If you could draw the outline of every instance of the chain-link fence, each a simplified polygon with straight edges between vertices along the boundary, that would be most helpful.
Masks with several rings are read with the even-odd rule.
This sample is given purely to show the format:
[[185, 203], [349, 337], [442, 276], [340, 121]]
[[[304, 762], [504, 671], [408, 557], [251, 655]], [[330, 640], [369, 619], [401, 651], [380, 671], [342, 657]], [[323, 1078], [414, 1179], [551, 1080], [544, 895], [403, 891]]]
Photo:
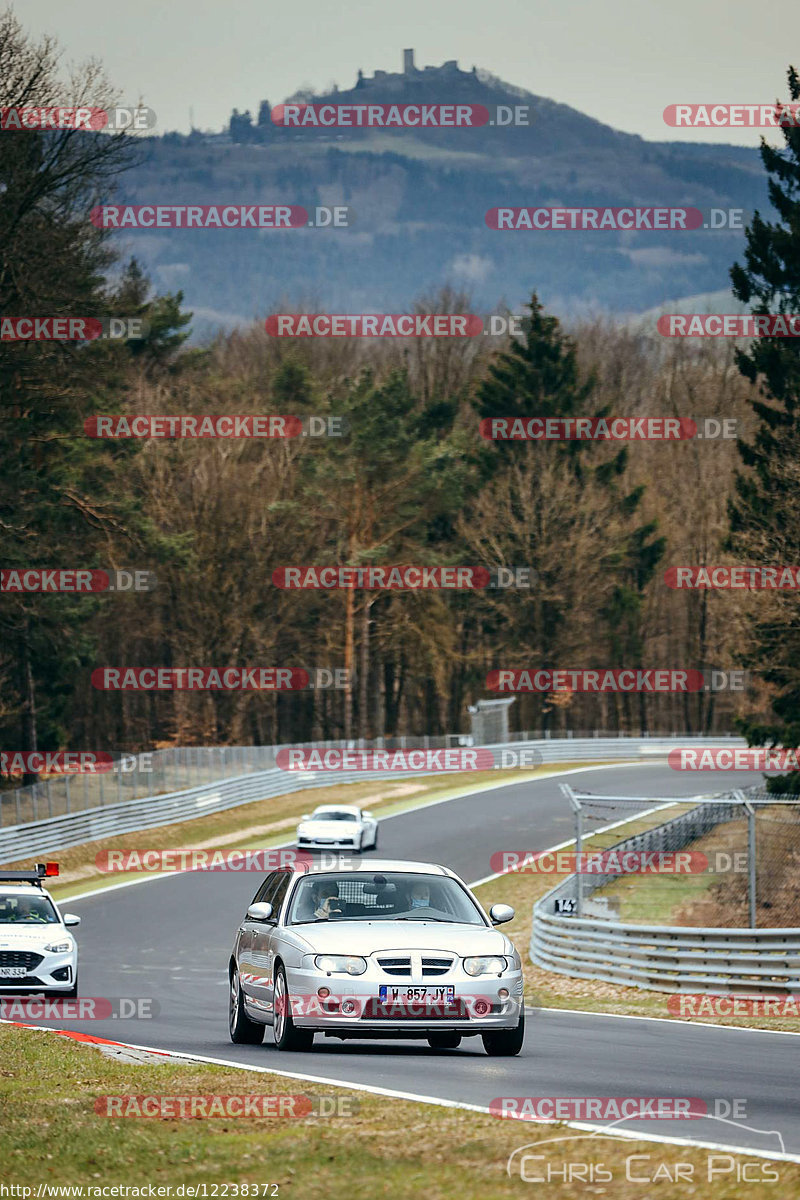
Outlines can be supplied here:
[[[800, 928], [800, 796], [775, 796], [760, 788], [681, 800], [662, 798], [606, 796], [577, 791], [562, 783], [573, 810], [576, 854], [573, 880], [556, 901], [556, 912], [628, 924], [720, 928]], [[628, 834], [621, 841], [612, 831], [623, 826]]]
[[[181, 747], [164, 749], [145, 754], [115, 755], [113, 770], [51, 777], [30, 786], [0, 790], [0, 828], [152, 796], [161, 795], [239, 775], [275, 768], [279, 746], [222, 746], [218, 747]], [[405, 750], [414, 748], [435, 749], [484, 744], [489, 740], [462, 733], [437, 736], [415, 736], [387, 737], [374, 740], [329, 741], [296, 744], [321, 750], [328, 748]], [[541, 740], [565, 740], [617, 738], [633, 739], [634, 735], [600, 731], [564, 731], [557, 736], [549, 731], [534, 730], [509, 734], [509, 742], [514, 743]], [[645, 737], [687, 737], [674, 734], [641, 734]], [[721, 742], [727, 736], [734, 740], [733, 735], [719, 735], [714, 739]]]

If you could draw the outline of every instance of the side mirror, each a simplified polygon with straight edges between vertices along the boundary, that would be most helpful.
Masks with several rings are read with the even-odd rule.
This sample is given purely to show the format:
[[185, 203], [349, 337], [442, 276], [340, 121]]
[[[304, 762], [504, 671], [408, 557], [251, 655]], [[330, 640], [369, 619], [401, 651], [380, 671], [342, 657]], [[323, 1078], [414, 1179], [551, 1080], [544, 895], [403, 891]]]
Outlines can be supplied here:
[[369, 819], [372, 819], [374, 814], [368, 810], [362, 810], [362, 816]]
[[306, 813], [301, 816], [300, 820], [302, 821], [306, 821], [310, 819], [310, 814]]
[[513, 920], [515, 916], [515, 912], [514, 908], [506, 904], [499, 903], [492, 906], [489, 912], [489, 916], [494, 926]]
[[68, 927], [76, 926], [81, 924], [81, 918], [74, 914], [65, 913], [63, 916], [63, 924]]
[[267, 921], [273, 918], [273, 906], [269, 903], [253, 903], [248, 907], [246, 917], [252, 920], [259, 921]]

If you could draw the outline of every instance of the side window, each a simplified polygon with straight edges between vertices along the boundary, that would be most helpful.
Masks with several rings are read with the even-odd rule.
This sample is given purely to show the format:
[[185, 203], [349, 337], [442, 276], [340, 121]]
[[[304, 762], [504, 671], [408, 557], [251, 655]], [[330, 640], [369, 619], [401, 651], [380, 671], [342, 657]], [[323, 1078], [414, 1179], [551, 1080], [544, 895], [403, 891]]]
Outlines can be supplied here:
[[280, 876], [280, 872], [271, 872], [266, 878], [259, 888], [251, 903], [256, 903], [269, 902], [271, 898], [270, 894], [276, 885]]
[[278, 873], [279, 877], [279, 881], [275, 890], [269, 898], [273, 906], [273, 914], [277, 921], [293, 875], [292, 871], [283, 871]]

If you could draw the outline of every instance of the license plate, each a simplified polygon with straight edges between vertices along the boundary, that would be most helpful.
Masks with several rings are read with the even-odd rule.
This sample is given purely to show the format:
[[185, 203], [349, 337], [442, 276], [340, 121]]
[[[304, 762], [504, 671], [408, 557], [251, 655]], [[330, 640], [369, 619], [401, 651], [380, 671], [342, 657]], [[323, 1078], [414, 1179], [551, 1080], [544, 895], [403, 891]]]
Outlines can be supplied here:
[[395, 987], [388, 985], [379, 985], [379, 1001], [384, 1004], [390, 1003], [403, 1005], [418, 1004], [455, 1004], [455, 986], [427, 987]]
[[0, 966], [0, 978], [20, 978], [25, 977], [28, 973], [26, 968], [22, 967], [10, 967]]

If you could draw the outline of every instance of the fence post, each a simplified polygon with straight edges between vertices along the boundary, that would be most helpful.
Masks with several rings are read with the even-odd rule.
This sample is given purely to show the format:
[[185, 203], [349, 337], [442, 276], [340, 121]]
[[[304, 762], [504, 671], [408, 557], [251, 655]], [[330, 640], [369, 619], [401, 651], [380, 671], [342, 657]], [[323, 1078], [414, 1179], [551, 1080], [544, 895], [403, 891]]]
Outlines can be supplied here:
[[750, 803], [746, 802], [748, 814], [748, 856], [749, 878], [749, 914], [750, 928], [755, 929], [757, 925], [756, 904], [757, 871], [756, 862], [756, 811]]
[[749, 927], [753, 929], [757, 928], [756, 903], [757, 870], [756, 863], [756, 812], [754, 806], [741, 789], [737, 789], [732, 792], [733, 799], [743, 805], [747, 813], [748, 823], [748, 893], [749, 915]]
[[575, 837], [576, 859], [575, 885], [576, 889], [576, 916], [580, 918], [582, 910], [582, 884], [581, 861], [583, 826], [582, 808], [569, 784], [559, 784], [560, 789], [567, 798], [575, 815]]

